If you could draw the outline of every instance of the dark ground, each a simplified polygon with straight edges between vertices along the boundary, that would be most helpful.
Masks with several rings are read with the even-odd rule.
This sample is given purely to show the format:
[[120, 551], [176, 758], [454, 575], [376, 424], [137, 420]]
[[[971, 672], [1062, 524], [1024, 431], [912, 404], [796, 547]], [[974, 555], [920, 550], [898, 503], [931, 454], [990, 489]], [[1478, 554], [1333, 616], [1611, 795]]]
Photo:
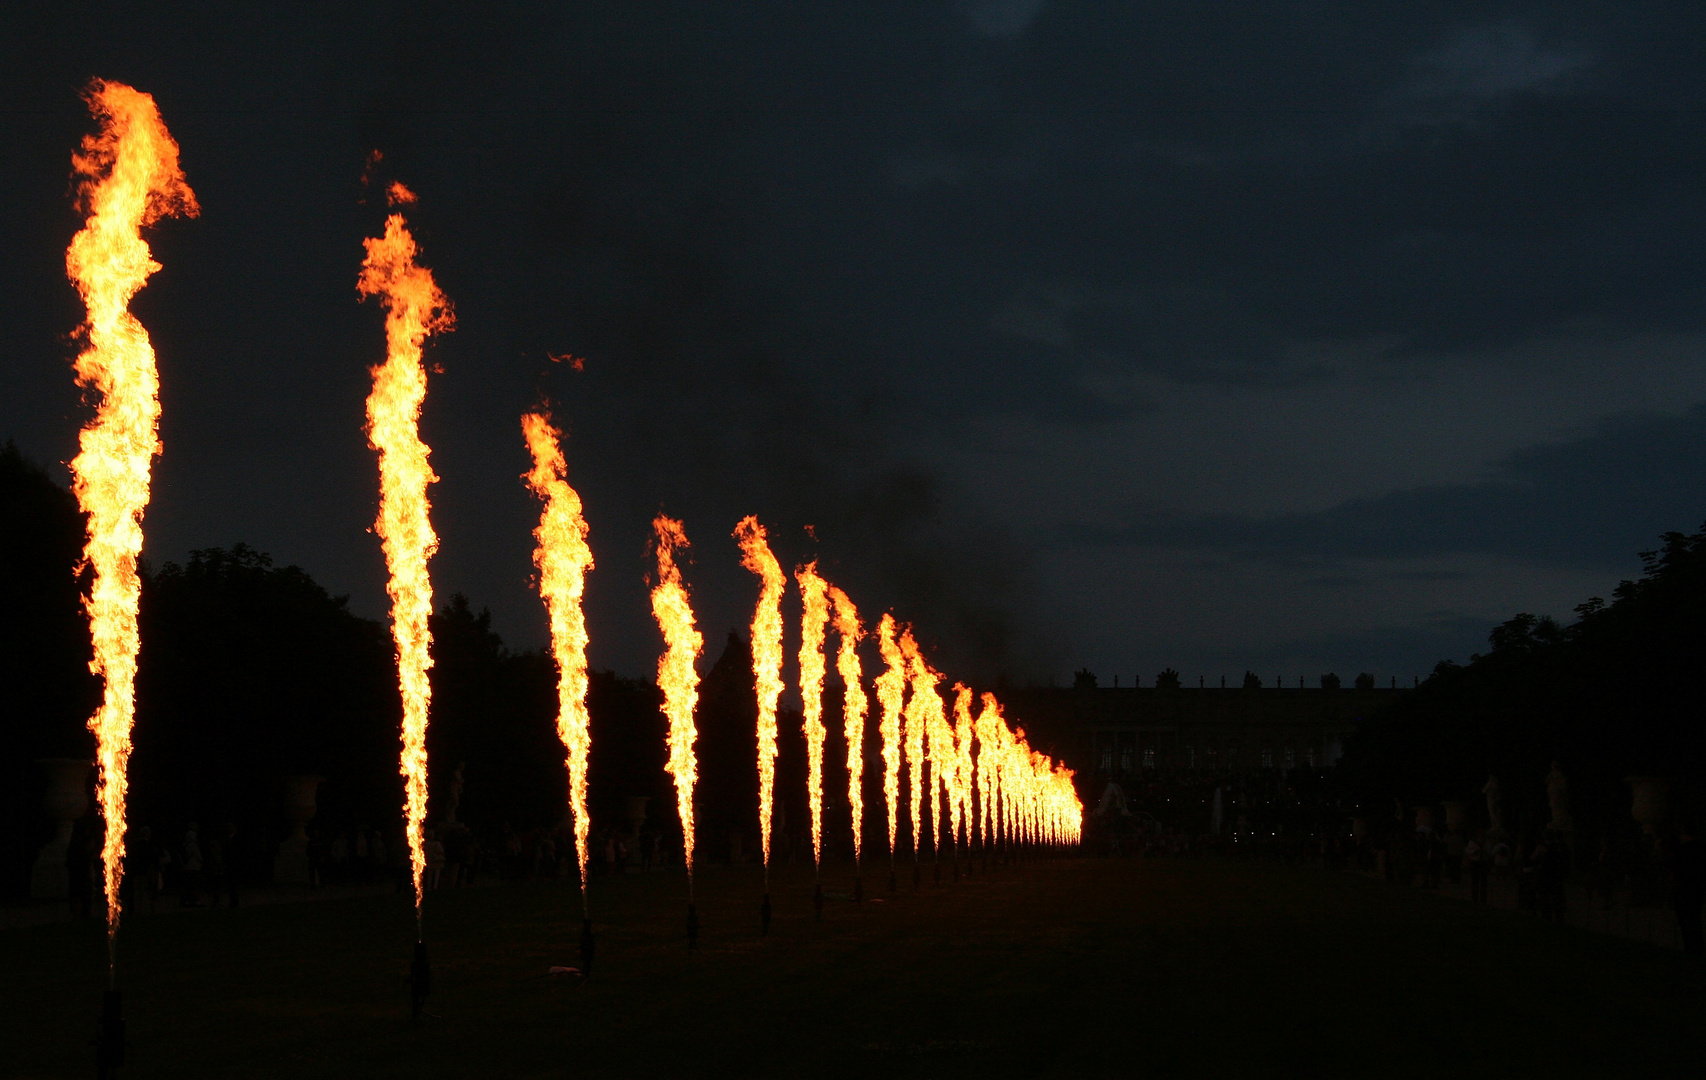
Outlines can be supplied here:
[[[576, 964], [580, 912], [573, 889], [549, 883], [429, 893], [426, 918], [435, 976], [430, 1020], [410, 1028], [404, 979], [413, 923], [407, 896], [389, 896], [133, 917], [120, 935], [130, 1031], [131, 1077], [931, 1076], [1256, 1075], [1459, 1076], [1689, 1075], [1701, 1066], [1706, 983], [1678, 954], [1348, 875], [1254, 863], [1081, 860], [1022, 864], [912, 895], [907, 874], [893, 899], [874, 873], [864, 907], [832, 900], [820, 925], [811, 919], [809, 867], [777, 868], [772, 936], [757, 937], [758, 871], [705, 866], [700, 873], [701, 948], [689, 956], [682, 932], [685, 886], [679, 871], [594, 880], [600, 939], [596, 976], [584, 983], [544, 974], [550, 964]], [[102, 934], [95, 924], [58, 924], [0, 932], [0, 1075], [26, 1077], [93, 1076], [90, 1042], [104, 972]], [[830, 889], [846, 889], [850, 870], [834, 867]]]

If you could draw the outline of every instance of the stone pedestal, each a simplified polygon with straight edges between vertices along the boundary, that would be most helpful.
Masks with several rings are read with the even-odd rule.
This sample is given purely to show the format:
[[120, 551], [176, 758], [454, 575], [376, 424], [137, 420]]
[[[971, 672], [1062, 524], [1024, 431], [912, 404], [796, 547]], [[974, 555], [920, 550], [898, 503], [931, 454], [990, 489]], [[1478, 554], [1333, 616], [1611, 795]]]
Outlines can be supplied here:
[[1630, 870], [1631, 903], [1641, 907], [1658, 904], [1663, 894], [1663, 881], [1659, 830], [1669, 816], [1670, 780], [1648, 776], [1630, 776], [1625, 778], [1632, 788], [1631, 816], [1642, 828], [1639, 860]]
[[309, 842], [306, 832], [306, 823], [314, 817], [317, 809], [317, 788], [324, 778], [319, 776], [298, 775], [285, 777], [284, 788], [285, 815], [290, 824], [290, 832], [281, 844], [275, 857], [273, 875], [275, 882], [286, 884], [309, 884], [312, 879], [308, 850]]
[[639, 866], [641, 862], [641, 829], [647, 817], [647, 808], [650, 800], [650, 796], [628, 796], [626, 800], [626, 815], [630, 828], [627, 863], [631, 866]]
[[30, 893], [33, 899], [63, 900], [69, 896], [67, 857], [75, 822], [86, 814], [89, 808], [87, 781], [93, 762], [77, 759], [39, 759], [37, 763], [44, 769], [47, 781], [43, 801], [43, 811], [55, 824], [54, 836], [42, 849], [32, 867]]
[[1567, 836], [1573, 832], [1573, 819], [1569, 809], [1568, 782], [1557, 761], [1553, 761], [1546, 782], [1549, 809], [1551, 817], [1547, 827], [1552, 833], [1562, 836]]
[[1631, 776], [1626, 779], [1632, 786], [1632, 816], [1648, 836], [1655, 835], [1668, 814], [1669, 781], [1661, 778], [1642, 776]]
[[1447, 800], [1443, 804], [1446, 827], [1453, 832], [1464, 832], [1467, 820], [1467, 808], [1465, 802], [1457, 800]]

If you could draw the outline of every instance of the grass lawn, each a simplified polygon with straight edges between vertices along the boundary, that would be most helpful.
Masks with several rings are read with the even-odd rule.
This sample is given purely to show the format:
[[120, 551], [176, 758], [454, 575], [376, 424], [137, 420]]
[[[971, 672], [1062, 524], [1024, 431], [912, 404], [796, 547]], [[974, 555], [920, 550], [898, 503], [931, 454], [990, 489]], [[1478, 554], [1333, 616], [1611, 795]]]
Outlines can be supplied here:
[[[593, 901], [600, 942], [596, 975], [584, 982], [545, 975], [549, 965], [578, 963], [579, 905], [574, 889], [554, 882], [429, 893], [426, 920], [434, 967], [433, 1017], [410, 1027], [405, 976], [414, 928], [409, 898], [387, 896], [129, 918], [120, 934], [132, 1077], [957, 1076], [1677, 1076], [1706, 1069], [1706, 979], [1675, 954], [1351, 876], [1255, 863], [1083, 860], [1016, 865], [957, 883], [888, 895], [885, 875], [870, 875], [865, 905], [832, 900], [821, 924], [812, 918], [809, 866], [777, 868], [771, 936], [757, 936], [758, 871], [705, 866], [699, 876], [700, 949], [685, 950], [685, 881], [679, 872], [595, 879]], [[0, 932], [0, 1076], [92, 1076], [94, 1023], [105, 971], [101, 928], [64, 923]], [[848, 889], [849, 867], [826, 868], [830, 889]]]

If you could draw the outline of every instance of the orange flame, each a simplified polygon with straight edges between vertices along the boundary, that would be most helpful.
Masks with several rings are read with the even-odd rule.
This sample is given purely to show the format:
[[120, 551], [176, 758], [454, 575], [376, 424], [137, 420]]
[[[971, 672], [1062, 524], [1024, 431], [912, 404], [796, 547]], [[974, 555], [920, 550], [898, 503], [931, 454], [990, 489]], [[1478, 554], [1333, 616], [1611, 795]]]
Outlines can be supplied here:
[[86, 600], [93, 650], [91, 670], [104, 678], [103, 699], [87, 725], [97, 738], [99, 767], [97, 794], [106, 828], [102, 852], [110, 948], [118, 926], [125, 845], [125, 815], [139, 635], [137, 620], [140, 590], [137, 562], [143, 542], [141, 519], [149, 499], [151, 460], [160, 451], [158, 381], [155, 357], [146, 330], [127, 306], [158, 266], [139, 230], [164, 216], [194, 216], [200, 211], [179, 167], [178, 151], [151, 96], [119, 83], [95, 81], [84, 95], [102, 130], [85, 138], [72, 160], [87, 221], [67, 248], [66, 269], [88, 309], [82, 332], [88, 344], [74, 363], [77, 384], [100, 392], [96, 418], [80, 432], [80, 451], [72, 463], [73, 489], [87, 518], [86, 562], [94, 569], [94, 585]]
[[972, 815], [973, 759], [971, 746], [974, 726], [971, 714], [972, 691], [962, 684], [956, 684], [955, 722], [953, 739], [955, 764], [953, 772], [954, 786], [951, 805], [952, 829], [956, 845], [962, 841], [970, 847], [974, 825]]
[[802, 598], [801, 647], [798, 655], [804, 731], [808, 762], [807, 783], [815, 869], [821, 866], [822, 766], [826, 730], [822, 722], [822, 695], [825, 672], [824, 644], [829, 617], [828, 584], [817, 574], [815, 562], [797, 568], [795, 572]]
[[[934, 687], [940, 676], [924, 661], [908, 632], [899, 643], [913, 681], [913, 697], [906, 709], [909, 760], [912, 753], [913, 728], [921, 723], [929, 743], [928, 757], [934, 777], [931, 786], [933, 826], [939, 832], [937, 787], [947, 799], [952, 842], [960, 840], [959, 821], [965, 822], [967, 844], [972, 842], [973, 830], [980, 826], [984, 846], [1000, 841], [1053, 845], [1074, 845], [1081, 841], [1084, 810], [1074, 785], [1074, 772], [1029, 746], [1023, 728], [1009, 728], [995, 695], [984, 693], [982, 710], [974, 720], [971, 714], [971, 690], [956, 683], [955, 722], [950, 728], [942, 714], [942, 702]], [[919, 787], [915, 776], [915, 801]]]
[[933, 856], [939, 859], [942, 835], [943, 803], [947, 802], [952, 817], [956, 759], [953, 741], [953, 728], [948, 722], [939, 696], [935, 694], [936, 704], [930, 707], [926, 731], [930, 769], [929, 789], [931, 804], [932, 838]]
[[1021, 729], [1015, 732], [1016, 742], [1014, 752], [1014, 774], [1017, 782], [1019, 818], [1017, 833], [1020, 840], [1030, 843], [1034, 838], [1035, 768], [1034, 753], [1025, 740], [1025, 733]]
[[1029, 806], [1031, 822], [1030, 831], [1032, 842], [1044, 842], [1047, 838], [1044, 831], [1044, 818], [1046, 787], [1046, 782], [1051, 771], [1051, 760], [1033, 749], [1030, 753], [1031, 772], [1030, 777], [1030, 801]]
[[986, 847], [993, 841], [993, 808], [996, 795], [996, 763], [999, 758], [998, 731], [1006, 727], [1000, 713], [1000, 706], [994, 695], [986, 692], [982, 696], [982, 707], [973, 725], [977, 744], [975, 764], [978, 793], [978, 820], [981, 832], [980, 843]]
[[992, 781], [993, 791], [992, 824], [998, 841], [1011, 841], [1011, 817], [1012, 789], [1008, 782], [1008, 763], [1011, 732], [1003, 718], [996, 730], [996, 738], [993, 746]]
[[668, 740], [669, 754], [665, 769], [673, 777], [677, 796], [678, 812], [684, 834], [684, 851], [691, 896], [693, 877], [695, 840], [693, 796], [697, 773], [694, 745], [697, 737], [694, 716], [698, 695], [698, 677], [695, 664], [704, 640], [696, 629], [687, 591], [673, 557], [676, 549], [690, 546], [681, 522], [660, 514], [654, 521], [658, 580], [651, 594], [653, 612], [668, 646], [658, 663], [658, 682], [664, 696], [663, 711], [669, 723]]
[[895, 852], [898, 819], [899, 775], [902, 756], [902, 722], [903, 700], [906, 683], [904, 656], [895, 639], [896, 623], [891, 614], [885, 613], [880, 620], [878, 631], [879, 648], [886, 665], [885, 671], [875, 678], [875, 688], [882, 710], [879, 727], [884, 765], [883, 783], [887, 813], [888, 840], [892, 863]]
[[1023, 728], [1009, 730], [993, 695], [984, 694], [984, 710], [977, 719], [979, 785], [987, 783], [991, 789], [984, 802], [990, 812], [990, 835], [1013, 841], [1058, 845], [1077, 844], [1082, 837], [1083, 807], [1073, 784], [1074, 773], [1028, 745]]
[[423, 827], [427, 800], [427, 758], [425, 740], [431, 691], [429, 683], [432, 593], [427, 565], [438, 544], [429, 519], [428, 485], [437, 480], [428, 463], [429, 449], [418, 437], [418, 421], [427, 388], [421, 349], [426, 336], [452, 328], [450, 304], [437, 287], [430, 271], [414, 262], [418, 250], [401, 214], [388, 216], [384, 236], [364, 240], [366, 254], [358, 284], [360, 295], [382, 295], [386, 306], [387, 361], [371, 370], [375, 382], [367, 400], [368, 440], [379, 455], [381, 497], [376, 529], [382, 540], [389, 573], [388, 587], [403, 709], [400, 772], [406, 779], [407, 831], [419, 923], [424, 865]]
[[1018, 806], [1022, 797], [1020, 776], [1016, 768], [1017, 756], [1013, 732], [1009, 729], [1003, 731], [1000, 752], [997, 765], [1000, 786], [1002, 838], [1010, 844], [1019, 840], [1016, 830], [1019, 815]]
[[559, 445], [561, 430], [552, 425], [548, 412], [529, 412], [522, 416], [522, 429], [534, 463], [523, 479], [544, 503], [540, 523], [534, 531], [537, 544], [533, 559], [539, 571], [539, 590], [548, 611], [553, 651], [559, 673], [557, 730], [566, 750], [570, 802], [584, 908], [587, 887], [589, 818], [586, 804], [588, 760], [590, 748], [590, 722], [586, 702], [588, 687], [587, 660], [588, 633], [582, 606], [585, 573], [594, 566], [579, 494], [565, 481], [566, 462]]
[[[942, 702], [935, 688], [941, 676], [929, 667], [908, 628], [903, 630], [899, 644], [906, 663], [911, 692], [904, 710], [905, 729], [904, 733], [905, 753], [908, 770], [914, 857], [918, 857], [922, 824], [923, 804], [927, 788], [924, 769], [928, 759], [928, 740], [942, 714]], [[930, 785], [933, 836], [939, 834], [939, 802], [934, 796], [934, 779]]]
[[844, 683], [844, 732], [847, 746], [848, 794], [851, 813], [856, 875], [861, 857], [863, 813], [862, 786], [864, 727], [868, 706], [868, 699], [862, 684], [862, 670], [857, 648], [863, 633], [856, 608], [846, 593], [832, 585], [830, 592], [839, 641], [837, 669]]
[[767, 878], [771, 850], [774, 774], [778, 745], [776, 717], [777, 702], [784, 686], [781, 674], [783, 659], [782, 641], [783, 627], [780, 605], [787, 579], [778, 562], [768, 547], [766, 531], [754, 515], [739, 522], [734, 533], [742, 549], [742, 566], [761, 577], [762, 587], [751, 624], [753, 663], [758, 705], [757, 736], [761, 838], [765, 873]]

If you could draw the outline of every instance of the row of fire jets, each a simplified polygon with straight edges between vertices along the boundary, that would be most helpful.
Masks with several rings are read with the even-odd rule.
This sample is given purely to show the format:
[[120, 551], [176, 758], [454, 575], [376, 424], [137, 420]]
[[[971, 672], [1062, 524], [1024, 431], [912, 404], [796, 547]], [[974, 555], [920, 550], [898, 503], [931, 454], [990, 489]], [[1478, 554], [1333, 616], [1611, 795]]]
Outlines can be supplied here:
[[[1010, 728], [994, 695], [986, 692], [974, 717], [972, 690], [956, 682], [952, 721], [938, 687], [944, 676], [926, 661], [910, 630], [885, 612], [874, 633], [886, 668], [871, 684], [878, 701], [889, 851], [893, 858], [899, 826], [900, 779], [903, 762], [909, 783], [912, 846], [916, 856], [921, 841], [925, 803], [929, 804], [932, 845], [954, 847], [1010, 841], [1071, 845], [1079, 840], [1083, 810], [1069, 770], [1028, 746], [1022, 729]], [[521, 424], [535, 463], [525, 479], [544, 503], [534, 555], [560, 676], [558, 730], [567, 751], [574, 826], [584, 889], [587, 858], [586, 765], [590, 747], [586, 663], [587, 634], [580, 600], [592, 558], [579, 497], [567, 482], [559, 432], [544, 412], [529, 412]], [[862, 857], [864, 725], [871, 706], [857, 646], [868, 636], [850, 596], [818, 574], [815, 561], [794, 570], [801, 604], [798, 663], [814, 863], [821, 864], [826, 646], [831, 627], [839, 639], [834, 661], [843, 683], [843, 718], [855, 861]], [[667, 770], [674, 780], [690, 875], [694, 854], [693, 791], [697, 779], [695, 711], [698, 679], [695, 663], [703, 643], [674, 553], [689, 544], [682, 522], [660, 514], [653, 522], [657, 574], [651, 604], [666, 645], [656, 670], [669, 725]], [[775, 760], [778, 752], [777, 703], [784, 688], [782, 603], [789, 580], [769, 547], [766, 528], [749, 515], [735, 528], [744, 566], [760, 578], [761, 588], [751, 625], [757, 712], [760, 830], [765, 868], [770, 861]]]
[[[127, 306], [156, 268], [140, 230], [162, 217], [199, 212], [179, 165], [178, 150], [150, 96], [120, 83], [96, 81], [86, 96], [100, 127], [72, 158], [86, 221], [67, 251], [67, 271], [86, 303], [85, 348], [74, 363], [79, 384], [98, 393], [95, 418], [81, 432], [72, 485], [89, 522], [85, 554], [95, 578], [87, 603], [96, 671], [104, 680], [103, 702], [88, 724], [97, 737], [110, 941], [117, 928], [137, 655], [141, 521], [149, 496], [152, 457], [159, 452], [159, 376], [146, 330]], [[429, 519], [428, 486], [435, 481], [417, 426], [427, 387], [421, 351], [427, 336], [450, 329], [454, 317], [397, 208], [416, 200], [402, 183], [390, 185], [385, 232], [367, 240], [357, 291], [381, 299], [386, 309], [387, 359], [375, 368], [366, 407], [369, 442], [379, 455], [380, 507], [375, 527], [384, 548], [403, 710], [401, 763], [418, 922], [423, 878], [432, 594], [427, 565], [438, 543]], [[1083, 814], [1069, 771], [1028, 747], [1022, 730], [1010, 729], [993, 695], [984, 694], [974, 716], [972, 691], [955, 683], [952, 717], [937, 687], [944, 677], [927, 663], [909, 630], [885, 613], [874, 633], [886, 667], [872, 682], [878, 700], [890, 855], [897, 841], [901, 765], [907, 773], [913, 848], [919, 847], [927, 798], [932, 842], [940, 846], [945, 813], [949, 846], [1001, 841], [1069, 845], [1078, 839]], [[559, 672], [558, 730], [566, 749], [576, 844], [584, 894], [587, 863], [587, 629], [580, 601], [592, 559], [579, 497], [567, 481], [559, 431], [542, 410], [521, 419], [534, 465], [525, 478], [544, 504], [534, 552]], [[824, 648], [832, 625], [837, 637], [853, 821], [861, 822], [864, 725], [869, 705], [857, 647], [867, 634], [848, 595], [823, 579], [812, 562], [794, 572], [803, 605], [800, 666], [814, 859], [822, 860]], [[651, 604], [667, 645], [657, 669], [669, 726], [667, 769], [675, 783], [690, 883], [694, 845], [696, 659], [703, 645], [674, 553], [689, 542], [681, 523], [660, 515], [654, 523], [658, 573]], [[760, 811], [766, 872], [769, 864], [778, 699], [783, 689], [781, 602], [789, 584], [755, 517], [737, 526], [744, 564], [763, 581], [752, 627], [759, 720]]]

